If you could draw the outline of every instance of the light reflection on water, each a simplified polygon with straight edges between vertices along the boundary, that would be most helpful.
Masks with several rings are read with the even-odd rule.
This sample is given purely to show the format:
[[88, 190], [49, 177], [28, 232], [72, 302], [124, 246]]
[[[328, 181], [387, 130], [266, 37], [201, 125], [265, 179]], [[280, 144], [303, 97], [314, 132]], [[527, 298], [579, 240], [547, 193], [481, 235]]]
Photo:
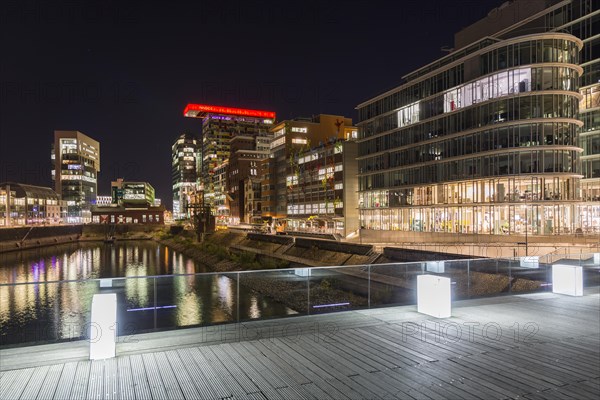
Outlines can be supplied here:
[[[183, 255], [154, 242], [146, 241], [127, 241], [114, 244], [86, 243], [79, 245], [64, 245], [4, 254], [0, 255], [0, 283], [33, 283], [28, 285], [10, 286], [0, 286], [0, 344], [4, 345], [35, 341], [49, 341], [60, 339], [80, 338], [85, 335], [89, 317], [92, 296], [101, 291], [97, 282], [42, 283], [47, 281], [80, 280], [93, 278], [136, 277], [173, 274], [189, 274], [205, 272], [202, 266]], [[236, 321], [237, 317], [237, 283], [224, 275], [201, 275], [154, 278], [139, 278], [113, 281], [113, 287], [102, 292], [116, 292], [118, 298], [120, 329], [126, 325], [128, 334], [155, 328], [168, 328]], [[289, 315], [295, 312], [280, 304], [240, 287], [240, 318], [248, 319]], [[125, 311], [131, 309], [154, 307], [156, 300], [156, 307], [176, 306], [172, 308], [147, 311]], [[157, 316], [157, 327], [153, 326], [155, 311]]]

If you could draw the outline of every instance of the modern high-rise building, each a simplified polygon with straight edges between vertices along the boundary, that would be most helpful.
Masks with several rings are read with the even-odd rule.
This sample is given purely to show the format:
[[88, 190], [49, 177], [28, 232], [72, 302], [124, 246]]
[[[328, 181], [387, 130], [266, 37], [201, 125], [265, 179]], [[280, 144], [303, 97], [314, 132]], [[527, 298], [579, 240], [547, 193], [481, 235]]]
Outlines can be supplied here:
[[[267, 131], [255, 136], [238, 135], [232, 138], [230, 145], [230, 157], [228, 165], [227, 182], [227, 196], [229, 203], [230, 223], [237, 224], [246, 220], [245, 212], [247, 208], [245, 200], [248, 199], [245, 192], [249, 180], [257, 181], [260, 177], [260, 171], [259, 166], [261, 161], [269, 156], [269, 144], [272, 134]], [[257, 218], [258, 214], [254, 208], [254, 216]]]
[[307, 152], [314, 147], [322, 146], [339, 139], [347, 139], [356, 138], [357, 128], [353, 126], [351, 119], [341, 116], [321, 114], [310, 118], [299, 118], [281, 121], [271, 128], [273, 136], [270, 145], [269, 157], [261, 162], [261, 166], [263, 185], [261, 193], [263, 197], [262, 210], [263, 217], [279, 225], [287, 223], [288, 213], [288, 176], [293, 175], [296, 161], [301, 153]]
[[52, 177], [55, 183], [55, 190], [67, 205], [66, 222], [74, 223], [91, 222], [91, 206], [96, 204], [97, 188], [97, 177], [100, 170], [100, 146], [97, 141], [78, 131], [62, 131], [56, 130], [54, 134], [54, 142], [51, 155], [54, 166]]
[[198, 174], [200, 166], [200, 153], [201, 149], [200, 144], [196, 137], [190, 133], [185, 133], [180, 135], [172, 146], [172, 179], [173, 201], [173, 219], [177, 220], [190, 218], [192, 211], [189, 207], [191, 199], [198, 190]]
[[290, 167], [287, 171], [286, 183], [287, 189], [287, 229], [293, 231], [305, 231], [323, 233], [338, 234], [345, 237], [359, 228], [357, 192], [357, 145], [354, 140], [336, 139], [323, 145], [311, 148], [295, 153], [290, 160]]
[[586, 205], [580, 208], [582, 229], [600, 232], [598, 227], [600, 217], [598, 207], [589, 202], [600, 202], [600, 0], [573, 0], [569, 1], [547, 0], [542, 1], [516, 0], [505, 3], [490, 12], [487, 17], [462, 30], [455, 35], [456, 47], [461, 47], [474, 41], [483, 36], [491, 36], [501, 39], [507, 39], [526, 34], [545, 32], [560, 32], [572, 34], [582, 41], [579, 64], [583, 68], [579, 80], [579, 91], [582, 97], [579, 103], [579, 112], [578, 119], [584, 123], [578, 131], [578, 144], [583, 150], [580, 156], [582, 178], [580, 185], [582, 200], [587, 201]]
[[[510, 235], [517, 234], [544, 235], [600, 232], [600, 203], [583, 201], [593, 199], [595, 191], [594, 161], [598, 159], [593, 147], [599, 124], [594, 122], [598, 107], [579, 109], [589, 90], [592, 104], [598, 80], [598, 32], [592, 32], [599, 23], [598, 1], [516, 1], [505, 3], [486, 18], [456, 34], [455, 51], [405, 76], [400, 86], [358, 105], [359, 123], [359, 201], [361, 226], [377, 232], [380, 240], [395, 241], [398, 231]], [[583, 137], [590, 137], [590, 151], [582, 147]]]
[[[239, 200], [237, 188], [242, 188], [245, 177], [241, 175], [240, 170], [230, 170], [231, 143], [234, 138], [242, 136], [253, 140], [257, 151], [268, 142], [269, 130], [274, 122], [276, 116], [274, 112], [195, 104], [187, 104], [183, 116], [202, 119], [201, 167], [199, 179], [204, 198], [204, 203], [211, 207], [212, 213], [218, 217], [218, 221], [239, 222]], [[232, 200], [235, 204], [235, 210], [234, 221], [230, 221], [232, 217], [230, 206]], [[236, 176], [231, 178], [231, 182], [238, 181], [232, 187], [228, 187], [229, 175]], [[237, 160], [232, 165], [239, 165]]]

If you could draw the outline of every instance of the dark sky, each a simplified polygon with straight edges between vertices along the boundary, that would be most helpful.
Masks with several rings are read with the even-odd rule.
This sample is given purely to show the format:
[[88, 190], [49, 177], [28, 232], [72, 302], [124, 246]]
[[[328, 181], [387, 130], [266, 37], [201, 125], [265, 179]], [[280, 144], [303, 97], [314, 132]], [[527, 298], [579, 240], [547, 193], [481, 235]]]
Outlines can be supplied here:
[[476, 21], [502, 2], [497, 0], [422, 1], [363, 0], [334, 1], [208, 1], [168, 2], [103, 1], [96, 4], [86, 1], [55, 2], [13, 0], [0, 4], [0, 182], [8, 180], [51, 186], [49, 151], [55, 129], [81, 131], [101, 142], [101, 169], [98, 190], [99, 194], [110, 194], [110, 180], [120, 177], [150, 182], [167, 206], [171, 206], [170, 145], [183, 130], [200, 131], [200, 121], [183, 118], [182, 110], [190, 102], [275, 111], [279, 119], [325, 113], [356, 117], [355, 105], [397, 85], [403, 75], [440, 57], [442, 46], [452, 46], [454, 32]]

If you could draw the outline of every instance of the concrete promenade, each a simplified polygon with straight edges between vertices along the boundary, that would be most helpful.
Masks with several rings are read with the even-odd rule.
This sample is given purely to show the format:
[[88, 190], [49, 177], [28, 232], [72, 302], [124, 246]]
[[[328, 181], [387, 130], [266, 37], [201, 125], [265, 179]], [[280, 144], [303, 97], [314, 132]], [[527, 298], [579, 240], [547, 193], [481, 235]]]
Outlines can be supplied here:
[[120, 338], [115, 359], [104, 361], [87, 361], [88, 345], [85, 341], [4, 350], [0, 351], [0, 399], [312, 399], [597, 399], [600, 395], [600, 295], [598, 287], [585, 290], [585, 297], [569, 297], [548, 293], [506, 296], [454, 302], [452, 319], [438, 320], [416, 313], [416, 305], [282, 319], [153, 333]]

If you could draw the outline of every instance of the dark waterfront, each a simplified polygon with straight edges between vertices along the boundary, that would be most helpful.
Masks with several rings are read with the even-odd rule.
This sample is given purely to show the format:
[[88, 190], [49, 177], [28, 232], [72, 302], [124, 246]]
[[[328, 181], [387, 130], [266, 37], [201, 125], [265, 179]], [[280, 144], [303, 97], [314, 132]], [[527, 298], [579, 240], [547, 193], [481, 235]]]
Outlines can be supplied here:
[[[190, 274], [207, 272], [204, 267], [193, 260], [160, 244], [150, 241], [123, 241], [115, 244], [89, 243], [48, 247], [0, 255], [0, 284], [23, 284], [15, 286], [0, 286], [0, 345], [7, 345], [34, 342], [50, 342], [58, 340], [80, 339], [89, 336], [89, 319], [92, 296], [97, 293], [118, 293], [118, 335], [127, 335], [158, 329], [215, 324], [237, 321], [237, 281], [224, 275], [167, 276], [173, 274]], [[296, 313], [287, 307], [241, 286], [239, 300], [239, 319], [244, 320], [288, 315]], [[130, 278], [110, 280], [111, 287], [100, 288], [100, 281], [57, 283], [44, 283], [55, 281], [95, 279], [97, 278]], [[166, 275], [157, 279], [144, 276]]]

